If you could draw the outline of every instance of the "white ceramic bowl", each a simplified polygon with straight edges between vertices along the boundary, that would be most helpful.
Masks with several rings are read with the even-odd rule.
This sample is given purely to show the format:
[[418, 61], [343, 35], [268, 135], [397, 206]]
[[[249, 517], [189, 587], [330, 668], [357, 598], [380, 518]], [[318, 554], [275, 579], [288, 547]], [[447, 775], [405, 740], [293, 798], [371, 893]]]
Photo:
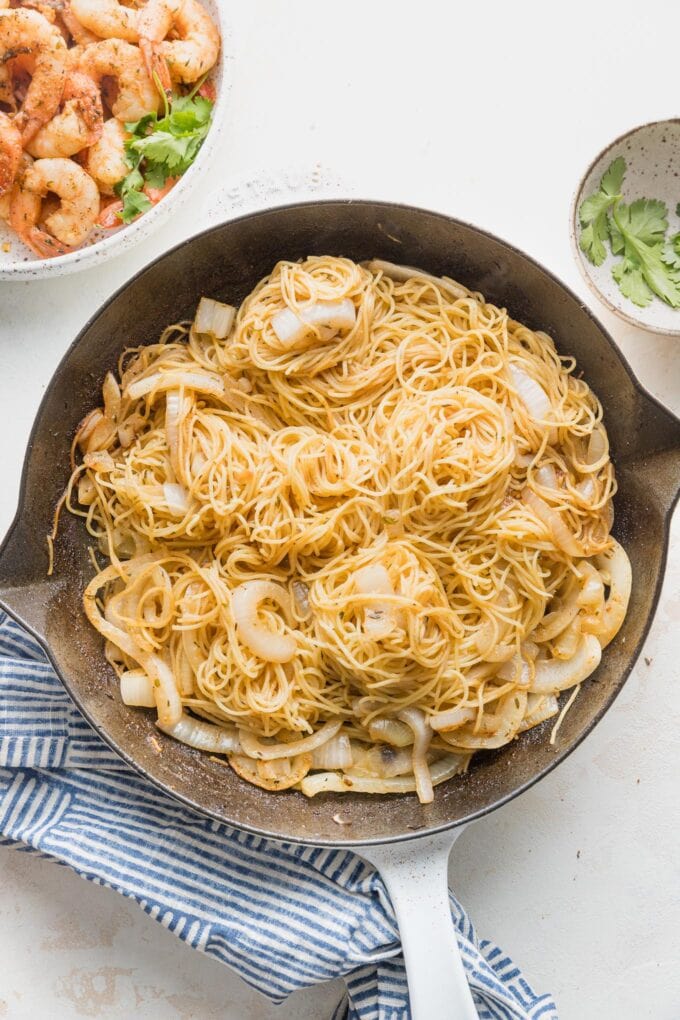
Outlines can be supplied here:
[[615, 158], [623, 156], [627, 166], [622, 191], [626, 203], [638, 198], [661, 199], [668, 206], [669, 236], [680, 231], [680, 219], [675, 211], [680, 199], [680, 120], [665, 120], [642, 125], [619, 137], [600, 153], [586, 171], [577, 188], [572, 205], [570, 220], [573, 251], [578, 266], [588, 287], [612, 312], [627, 322], [655, 333], [680, 337], [680, 309], [674, 309], [656, 297], [646, 308], [640, 308], [622, 294], [612, 276], [612, 267], [620, 258], [612, 255], [607, 243], [607, 257], [601, 266], [594, 266], [579, 249], [580, 227], [578, 211], [583, 200], [598, 189], [601, 177]]
[[[195, 188], [203, 172], [209, 165], [225, 122], [225, 113], [231, 86], [231, 46], [221, 0], [200, 0], [219, 28], [222, 43], [217, 64], [212, 75], [217, 94], [211, 127], [194, 163], [165, 197], [155, 206], [132, 223], [113, 232], [102, 230], [94, 231], [89, 239], [81, 248], [68, 254], [49, 259], [40, 258], [24, 245], [4, 221], [0, 221], [0, 280], [35, 279], [68, 274], [93, 266], [115, 255], [120, 255], [156, 231], [187, 198]], [[9, 251], [3, 250], [9, 244]]]

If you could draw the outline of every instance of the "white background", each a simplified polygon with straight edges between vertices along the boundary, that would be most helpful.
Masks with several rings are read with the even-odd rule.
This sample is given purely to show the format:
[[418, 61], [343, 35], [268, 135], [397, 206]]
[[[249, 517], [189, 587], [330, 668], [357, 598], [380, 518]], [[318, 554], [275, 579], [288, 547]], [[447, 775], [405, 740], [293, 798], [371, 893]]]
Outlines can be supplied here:
[[[677, 115], [678, 8], [669, 2], [467, 3], [347, 0], [337, 3], [229, 0], [235, 62], [230, 128], [199, 199], [132, 254], [93, 271], [54, 281], [0, 285], [0, 532], [8, 526], [14, 511], [25, 444], [40, 397], [67, 344], [110, 292], [147, 261], [212, 218], [228, 215], [229, 201], [217, 195], [240, 178], [239, 195], [271, 193], [285, 168], [317, 169], [312, 177], [363, 197], [400, 199], [451, 213], [507, 238], [543, 262], [593, 305], [568, 248], [568, 210], [573, 189], [589, 161], [611, 139], [637, 123]], [[515, 957], [537, 989], [555, 993], [562, 1020], [677, 1020], [680, 1014], [680, 910], [678, 756], [680, 553], [676, 542], [658, 615], [641, 661], [610, 714], [568, 762], [525, 796], [466, 831], [453, 852], [451, 883], [483, 934], [495, 939]], [[6, 850], [0, 853], [0, 1018], [197, 1018], [201, 1020], [309, 1020], [326, 1016], [341, 992], [339, 984], [303, 993], [275, 1010], [223, 967], [194, 953], [113, 893], [89, 886], [54, 865]], [[663, 402], [680, 410], [680, 341], [642, 334], [596, 308], [642, 380]]]

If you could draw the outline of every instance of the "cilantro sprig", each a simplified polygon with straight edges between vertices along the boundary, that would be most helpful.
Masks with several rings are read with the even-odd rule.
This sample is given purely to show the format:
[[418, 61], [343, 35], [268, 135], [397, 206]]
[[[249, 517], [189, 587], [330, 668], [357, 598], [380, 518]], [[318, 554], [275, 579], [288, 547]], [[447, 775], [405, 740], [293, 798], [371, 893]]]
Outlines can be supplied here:
[[126, 141], [125, 150], [129, 173], [115, 186], [114, 191], [122, 201], [122, 208], [118, 214], [122, 222], [127, 224], [149, 209], [153, 203], [144, 190], [162, 189], [168, 180], [182, 176], [194, 161], [207, 134], [212, 120], [213, 101], [197, 93], [198, 86], [190, 95], [173, 98], [170, 103], [162, 90], [165, 107], [161, 117], [156, 113], [148, 113], [135, 122], [126, 123], [125, 128], [132, 136]]
[[[642, 308], [649, 305], [655, 295], [675, 309], [680, 307], [680, 232], [667, 240], [668, 212], [665, 203], [659, 200], [642, 198], [626, 204], [621, 192], [626, 169], [624, 157], [617, 157], [601, 178], [599, 190], [585, 199], [578, 210], [581, 225], [580, 248], [592, 263], [599, 266], [604, 262], [607, 254], [604, 242], [609, 242], [612, 254], [622, 258], [612, 266], [612, 274], [623, 295]], [[680, 216], [680, 202], [675, 213]]]

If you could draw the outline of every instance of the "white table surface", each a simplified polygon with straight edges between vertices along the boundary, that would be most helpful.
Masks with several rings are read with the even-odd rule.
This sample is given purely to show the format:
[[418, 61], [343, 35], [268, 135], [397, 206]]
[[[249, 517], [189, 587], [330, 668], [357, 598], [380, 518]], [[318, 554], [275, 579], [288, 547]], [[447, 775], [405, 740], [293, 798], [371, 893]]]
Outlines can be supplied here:
[[[155, 255], [252, 195], [289, 196], [279, 170], [289, 184], [304, 177], [364, 197], [398, 199], [449, 212], [507, 238], [546, 264], [594, 306], [571, 257], [567, 226], [571, 194], [583, 169], [604, 144], [634, 124], [678, 114], [676, 49], [680, 16], [663, 0], [544, 4], [348, 1], [341, 4], [230, 1], [236, 63], [231, 124], [200, 200], [130, 255], [92, 271], [53, 281], [0, 285], [0, 533], [14, 513], [26, 440], [39, 401], [64, 348], [109, 293]], [[680, 586], [679, 521], [659, 611], [640, 662], [615, 705], [597, 729], [563, 766], [523, 797], [467, 830], [453, 852], [451, 883], [480, 930], [513, 954], [537, 988], [555, 993], [562, 1020], [676, 1020], [680, 1014], [680, 800], [677, 795]], [[0, 1018], [197, 1018], [197, 1020], [310, 1020], [327, 1016], [342, 991], [338, 983], [297, 995], [281, 1008], [273, 1008], [225, 968], [186, 948], [125, 900], [83, 882], [61, 867], [11, 851], [0, 852]], [[596, 308], [648, 390], [680, 411], [680, 348], [677, 341], [643, 334]]]

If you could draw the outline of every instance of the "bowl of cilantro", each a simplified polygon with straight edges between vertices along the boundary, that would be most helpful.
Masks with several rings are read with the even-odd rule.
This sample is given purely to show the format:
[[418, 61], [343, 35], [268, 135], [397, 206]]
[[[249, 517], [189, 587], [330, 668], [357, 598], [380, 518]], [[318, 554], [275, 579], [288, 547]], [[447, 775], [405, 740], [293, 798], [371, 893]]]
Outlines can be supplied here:
[[[87, 268], [122, 254], [157, 230], [190, 196], [214, 156], [223, 127], [230, 84], [230, 50], [221, 0], [198, 0], [219, 34], [220, 46], [216, 64], [192, 85], [164, 83], [154, 74], [160, 97], [158, 112], [150, 113], [133, 122], [125, 122], [125, 163], [127, 172], [113, 188], [113, 194], [100, 194], [101, 208], [95, 225], [81, 245], [49, 258], [42, 257], [22, 241], [0, 214], [0, 279], [32, 279], [63, 275]], [[88, 169], [87, 149], [72, 157]], [[45, 202], [43, 213], [55, 206]]]
[[680, 120], [664, 120], [637, 127], [608, 145], [589, 166], [576, 191], [571, 214], [571, 235], [576, 260], [585, 281], [596, 296], [616, 315], [630, 323], [655, 333], [680, 337]]

